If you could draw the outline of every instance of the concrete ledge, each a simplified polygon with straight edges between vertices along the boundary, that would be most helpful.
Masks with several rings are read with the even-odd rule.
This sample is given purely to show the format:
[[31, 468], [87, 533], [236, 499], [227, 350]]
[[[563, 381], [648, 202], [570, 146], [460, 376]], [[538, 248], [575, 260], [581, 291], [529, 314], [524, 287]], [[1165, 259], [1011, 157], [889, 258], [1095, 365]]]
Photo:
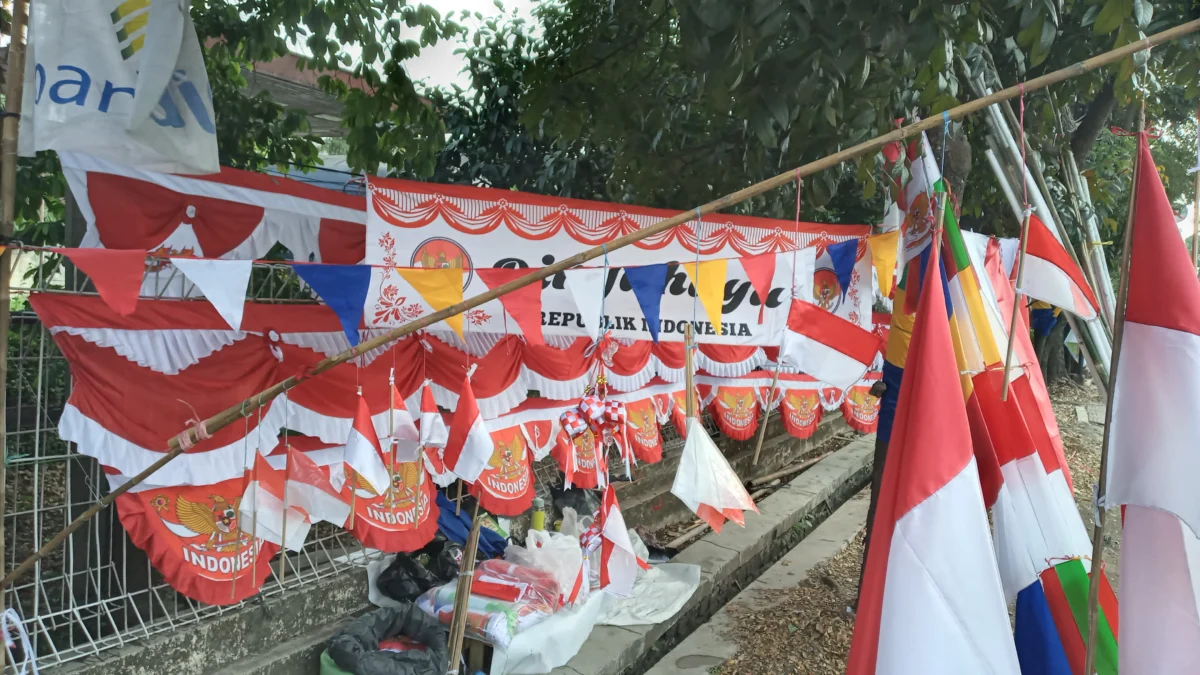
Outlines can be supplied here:
[[229, 673], [316, 673], [303, 666], [280, 670], [246, 670], [240, 660], [260, 657], [268, 653], [279, 653], [300, 636], [310, 636], [323, 629], [329, 630], [326, 640], [346, 617], [360, 612], [368, 608], [365, 572], [354, 570], [296, 588], [289, 589], [284, 593], [151, 639], [138, 645], [102, 654], [52, 671], [74, 675], [156, 675], [167, 672], [177, 675], [202, 675], [233, 666]]
[[732, 630], [734, 608], [753, 613], [768, 610], [775, 605], [779, 590], [794, 588], [804, 581], [812, 568], [842, 552], [854, 539], [864, 526], [869, 503], [869, 490], [864, 490], [843, 505], [810, 535], [755, 581], [651, 668], [646, 675], [705, 675], [735, 656], [739, 647]]
[[552, 675], [620, 675], [624, 673], [644, 673], [696, 628], [702, 625], [765, 569], [778, 560], [817, 527], [842, 503], [869, 483], [874, 446], [874, 435], [855, 439], [759, 503], [760, 513], [747, 515], [745, 529], [732, 525], [719, 534], [712, 532], [680, 553], [673, 561], [699, 565], [702, 571], [701, 586], [679, 613], [666, 622], [655, 625], [624, 627], [598, 626], [577, 655], [565, 666], [554, 670]]

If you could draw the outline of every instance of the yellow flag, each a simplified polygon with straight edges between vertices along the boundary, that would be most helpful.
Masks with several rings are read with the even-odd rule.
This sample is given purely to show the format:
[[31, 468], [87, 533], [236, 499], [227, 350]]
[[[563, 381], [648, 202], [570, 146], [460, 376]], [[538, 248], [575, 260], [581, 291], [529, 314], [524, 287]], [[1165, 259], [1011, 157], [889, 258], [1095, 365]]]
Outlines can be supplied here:
[[[463, 268], [450, 267], [448, 268], [396, 268], [401, 277], [406, 280], [435, 312], [450, 307], [463, 301]], [[461, 313], [445, 320], [462, 339], [463, 337], [463, 317]]]
[[683, 263], [682, 266], [690, 278], [696, 290], [699, 301], [715, 331], [720, 335], [722, 323], [722, 309], [724, 298], [724, 288], [726, 280], [727, 260], [719, 259], [697, 263]]
[[878, 277], [881, 294], [886, 297], [890, 296], [893, 288], [894, 276], [897, 261], [900, 230], [897, 229], [889, 232], [868, 237], [867, 242]]

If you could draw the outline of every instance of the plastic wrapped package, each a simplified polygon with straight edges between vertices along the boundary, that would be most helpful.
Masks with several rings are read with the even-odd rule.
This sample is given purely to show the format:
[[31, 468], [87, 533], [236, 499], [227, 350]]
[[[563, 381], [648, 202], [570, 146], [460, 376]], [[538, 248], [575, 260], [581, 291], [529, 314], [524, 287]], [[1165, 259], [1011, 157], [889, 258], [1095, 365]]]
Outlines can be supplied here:
[[509, 562], [546, 571], [553, 576], [560, 589], [562, 605], [577, 605], [586, 601], [590, 588], [590, 584], [580, 583], [586, 575], [583, 554], [578, 537], [565, 534], [540, 530], [530, 530], [527, 534], [525, 547], [510, 545], [505, 552], [505, 559]]
[[[549, 617], [561, 607], [559, 588], [552, 575], [541, 570], [500, 560], [488, 560], [478, 565], [472, 583], [473, 589], [469, 599], [466, 626], [466, 635], [505, 650], [515, 635]], [[447, 626], [451, 624], [457, 587], [457, 581], [427, 591], [417, 600], [418, 607]]]

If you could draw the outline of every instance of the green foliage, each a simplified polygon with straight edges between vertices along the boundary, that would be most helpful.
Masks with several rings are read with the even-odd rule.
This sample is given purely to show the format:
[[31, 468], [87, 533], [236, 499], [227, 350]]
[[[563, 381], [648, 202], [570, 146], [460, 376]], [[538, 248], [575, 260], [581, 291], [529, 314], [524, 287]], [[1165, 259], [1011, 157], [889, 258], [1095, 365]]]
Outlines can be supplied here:
[[488, 22], [477, 30], [458, 52], [465, 56], [472, 89], [433, 92], [430, 97], [447, 130], [446, 143], [438, 155], [432, 175], [408, 163], [404, 168], [403, 174], [442, 183], [456, 183], [526, 191], [569, 197], [603, 200], [615, 198], [606, 189], [611, 167], [611, 155], [604, 148], [593, 145], [585, 135], [572, 139], [549, 137], [540, 133], [537, 125], [526, 126], [522, 121], [522, 99], [528, 92], [523, 78], [534, 57], [534, 49], [524, 21], [516, 16]]

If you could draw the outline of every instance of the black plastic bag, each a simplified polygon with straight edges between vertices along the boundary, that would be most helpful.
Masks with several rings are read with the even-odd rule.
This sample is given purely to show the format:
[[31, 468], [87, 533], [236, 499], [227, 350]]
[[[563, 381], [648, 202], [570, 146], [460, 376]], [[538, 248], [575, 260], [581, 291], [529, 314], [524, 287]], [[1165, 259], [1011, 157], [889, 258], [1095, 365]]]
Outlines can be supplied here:
[[380, 592], [391, 599], [403, 602], [410, 602], [414, 600], [427, 590], [443, 582], [437, 578], [417, 560], [402, 553], [397, 553], [392, 563], [382, 572], [377, 580], [376, 584]]
[[[328, 653], [338, 667], [354, 675], [442, 675], [445, 671], [448, 657], [447, 632], [437, 619], [426, 614], [410, 602], [402, 608], [381, 608], [350, 621], [328, 642]], [[414, 650], [398, 652], [380, 650], [380, 641], [401, 635], [406, 636], [425, 646], [425, 650]]]

